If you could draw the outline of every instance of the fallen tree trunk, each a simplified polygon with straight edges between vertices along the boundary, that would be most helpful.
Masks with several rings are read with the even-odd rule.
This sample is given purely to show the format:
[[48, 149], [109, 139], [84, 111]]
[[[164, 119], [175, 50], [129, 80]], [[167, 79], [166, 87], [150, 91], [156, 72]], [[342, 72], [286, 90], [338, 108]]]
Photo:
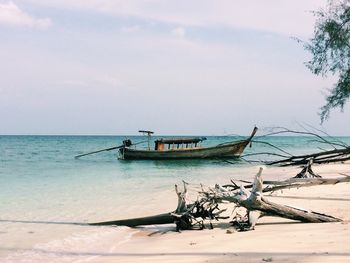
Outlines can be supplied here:
[[[318, 152], [316, 152], [300, 155], [294, 155], [266, 141], [258, 141], [256, 140], [252, 142], [264, 144], [271, 147], [278, 152], [269, 152], [251, 153], [240, 156], [244, 160], [245, 157], [252, 156], [262, 156], [277, 157], [280, 159], [268, 160], [263, 160], [257, 161], [262, 162], [268, 165], [286, 166], [305, 165], [312, 159], [314, 163], [318, 164], [337, 163], [342, 163], [350, 160], [350, 146], [343, 142], [338, 139], [332, 137], [325, 133], [323, 133], [327, 136], [322, 136], [316, 133], [311, 132], [307, 131], [299, 131], [291, 130], [282, 127], [278, 127], [273, 130], [278, 130], [264, 136], [276, 135], [283, 134], [292, 134], [297, 135], [310, 136], [309, 142], [317, 143], [316, 147], [321, 149], [321, 146], [326, 145], [327, 148]], [[257, 162], [256, 160], [248, 160], [248, 162]]]
[[163, 213], [165, 214], [153, 215], [155, 216], [144, 217], [129, 219], [120, 220], [108, 221], [95, 223], [91, 223], [88, 225], [97, 226], [103, 226], [114, 225], [123, 226], [134, 227], [142, 225], [152, 225], [165, 224], [169, 224], [174, 223], [175, 219], [175, 217], [171, 214], [173, 213]]
[[[205, 216], [198, 214], [198, 210], [201, 208], [198, 203], [190, 205], [187, 205], [186, 201], [187, 189], [186, 184], [187, 183], [183, 182], [184, 192], [179, 191], [177, 185], [175, 185], [175, 191], [178, 197], [178, 203], [177, 207], [175, 211], [152, 216], [119, 220], [107, 221], [94, 223], [90, 223], [89, 225], [96, 226], [105, 226], [112, 225], [134, 227], [142, 225], [151, 225], [168, 224], [175, 223], [177, 231], [183, 230], [196, 229], [203, 229], [203, 224], [199, 221], [196, 220], [196, 217]], [[210, 216], [210, 214], [207, 215]]]
[[[346, 176], [348, 177], [334, 178], [320, 178], [300, 179], [294, 178], [283, 181], [277, 182], [276, 180], [275, 184], [269, 185], [263, 189], [263, 192], [273, 192], [279, 190], [294, 188], [308, 187], [320, 185], [334, 185], [340, 183], [346, 183], [350, 182], [350, 177]], [[273, 183], [273, 180], [268, 182]]]
[[[262, 168], [261, 167], [258, 173], [255, 178], [253, 186], [251, 191], [249, 191], [242, 186], [239, 192], [233, 192], [217, 185], [216, 188], [217, 191], [216, 196], [224, 200], [228, 201], [233, 202], [247, 209], [249, 222], [248, 229], [253, 229], [258, 219], [262, 215], [277, 216], [293, 220], [297, 220], [303, 222], [319, 223], [324, 222], [338, 222], [342, 220], [331, 216], [320, 213], [279, 204], [271, 202], [263, 197], [263, 181], [261, 176], [262, 172]], [[259, 213], [253, 213], [257, 211]]]
[[[178, 231], [182, 230], [201, 229], [205, 228], [204, 221], [208, 219], [212, 228], [211, 220], [217, 220], [229, 217], [221, 217], [220, 215], [226, 209], [219, 209], [219, 204], [225, 201], [231, 202], [246, 209], [248, 217], [245, 223], [241, 221], [237, 217], [233, 219], [238, 223], [241, 230], [252, 230], [261, 216], [276, 216], [298, 221], [305, 222], [319, 223], [324, 222], [338, 222], [342, 219], [320, 213], [271, 202], [262, 196], [264, 192], [270, 192], [284, 188], [307, 186], [319, 184], [324, 184], [344, 182], [350, 182], [350, 176], [343, 179], [334, 179], [312, 178], [306, 179], [292, 178], [270, 188], [263, 187], [262, 172], [262, 167], [256, 176], [253, 184], [247, 186], [252, 189], [249, 191], [246, 187], [242, 186], [238, 189], [234, 186], [224, 186], [216, 185], [213, 189], [211, 188], [207, 191], [202, 190], [199, 194], [198, 200], [192, 204], [187, 204], [186, 200], [187, 188], [184, 181], [184, 191], [181, 193], [175, 185], [175, 190], [178, 197], [178, 204], [176, 210], [172, 212], [146, 217], [109, 221], [94, 223], [89, 224], [94, 226], [113, 225], [126, 226], [133, 227], [143, 225], [166, 224], [175, 223]], [[301, 184], [295, 184], [295, 182], [304, 182]]]
[[[330, 178], [293, 178], [282, 181], [273, 181], [269, 180], [267, 181], [263, 181], [263, 184], [266, 185], [261, 192], [265, 193], [272, 192], [285, 189], [298, 188], [305, 187], [309, 187], [321, 185], [334, 185], [340, 183], [346, 183], [350, 182], [350, 177], [348, 176], [344, 176], [346, 177]], [[240, 187], [239, 185], [238, 187], [236, 183], [234, 184], [224, 185], [225, 188], [230, 188], [236, 190], [240, 188]], [[247, 189], [251, 189], [254, 185], [250, 183], [246, 185], [243, 186]]]
[[350, 147], [348, 147], [348, 148], [325, 151], [311, 154], [295, 156], [275, 161], [270, 162], [266, 162], [266, 164], [271, 165], [278, 165], [283, 167], [288, 166], [302, 165], [307, 164], [310, 159], [312, 158], [314, 163], [318, 164], [339, 163], [343, 162], [350, 161]]
[[[282, 181], [273, 181], [269, 180], [263, 181], [263, 185], [267, 185], [262, 190], [263, 193], [272, 192], [279, 190], [294, 188], [308, 187], [320, 185], [334, 185], [340, 183], [345, 183], [350, 182], [350, 176], [345, 174], [340, 174], [344, 177], [330, 178], [322, 178], [321, 176], [314, 173], [311, 167], [313, 163], [311, 159], [304, 167], [300, 173], [293, 177], [289, 179]], [[240, 189], [240, 187], [235, 181], [231, 180], [231, 184], [224, 185], [223, 188], [229, 188], [231, 191]], [[247, 183], [243, 186], [247, 189], [251, 189], [253, 186], [253, 182], [239, 180], [239, 182]]]

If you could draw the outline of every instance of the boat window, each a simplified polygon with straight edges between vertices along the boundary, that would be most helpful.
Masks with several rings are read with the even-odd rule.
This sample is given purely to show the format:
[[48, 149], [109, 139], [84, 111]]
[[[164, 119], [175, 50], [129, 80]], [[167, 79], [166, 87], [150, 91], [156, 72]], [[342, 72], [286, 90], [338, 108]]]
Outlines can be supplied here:
[[155, 149], [158, 150], [162, 150], [166, 149], [170, 150], [181, 149], [192, 149], [197, 147], [201, 147], [201, 141], [205, 140], [207, 138], [202, 137], [198, 137], [190, 138], [184, 137], [186, 138], [162, 138], [155, 141]]

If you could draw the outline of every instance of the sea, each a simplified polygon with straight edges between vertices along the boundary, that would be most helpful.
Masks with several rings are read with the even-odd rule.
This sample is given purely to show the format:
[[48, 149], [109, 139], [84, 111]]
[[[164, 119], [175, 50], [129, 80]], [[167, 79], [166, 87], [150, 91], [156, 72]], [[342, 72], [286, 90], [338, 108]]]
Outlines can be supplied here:
[[[314, 137], [302, 136], [274, 136], [255, 138], [256, 141], [246, 148], [244, 160], [189, 160], [173, 161], [119, 160], [117, 151], [106, 151], [76, 159], [73, 156], [119, 145], [127, 138], [135, 142], [146, 140], [141, 136], [0, 136], [0, 262], [54, 262], [91, 261], [100, 255], [98, 251], [112, 252], [118, 244], [129, 242], [138, 230], [121, 227], [90, 227], [86, 223], [145, 216], [173, 211], [176, 207], [177, 197], [174, 191], [174, 184], [181, 186], [184, 180], [193, 191], [202, 185], [227, 184], [232, 179], [252, 180], [260, 166], [265, 166], [267, 178], [269, 168], [259, 161], [268, 160], [275, 157], [267, 155], [248, 155], [250, 154], [271, 152], [282, 153], [276, 148], [272, 148], [271, 144], [292, 154], [303, 154], [330, 148], [327, 143], [316, 142]], [[203, 146], [210, 146], [243, 138], [235, 136], [207, 136], [207, 140], [203, 142]], [[350, 145], [350, 137], [337, 137], [329, 140], [345, 142]], [[274, 179], [283, 179], [284, 174], [274, 175]]]

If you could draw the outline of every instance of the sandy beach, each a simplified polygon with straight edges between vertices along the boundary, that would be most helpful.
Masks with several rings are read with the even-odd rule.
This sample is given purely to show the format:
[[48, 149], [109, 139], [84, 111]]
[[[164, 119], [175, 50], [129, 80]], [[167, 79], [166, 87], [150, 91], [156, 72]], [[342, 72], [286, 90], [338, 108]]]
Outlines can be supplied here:
[[100, 0], [0, 0], [0, 263], [72, 263], [97, 262], [140, 263], [305, 262], [350, 262], [350, 10], [350, 0], [276, 1], [252, 1]]
[[[273, 202], [305, 208], [335, 216], [342, 219], [342, 223], [325, 223], [319, 224], [301, 223], [294, 221], [271, 217], [265, 217], [259, 220], [255, 230], [247, 232], [237, 232], [227, 224], [217, 224], [213, 230], [195, 231], [185, 231], [181, 233], [165, 232], [166, 228], [147, 229], [135, 236], [133, 242], [125, 243], [112, 252], [113, 257], [117, 257], [124, 262], [224, 262], [349, 262], [350, 258], [350, 183], [336, 185], [320, 186], [306, 188], [285, 190], [281, 192], [274, 193], [272, 197], [267, 197]], [[332, 165], [314, 168], [320, 173], [332, 169]], [[299, 197], [307, 199], [296, 199], [292, 197]], [[340, 165], [339, 170], [346, 168]], [[101, 258], [101, 262], [108, 258]]]
[[[304, 223], [273, 217], [265, 217], [261, 218], [253, 231], [237, 232], [226, 222], [214, 223], [214, 230], [207, 229], [200, 231], [185, 231], [178, 233], [173, 225], [152, 226], [135, 228], [121, 227], [81, 227], [79, 233], [64, 237], [64, 226], [52, 226], [49, 231], [62, 231], [62, 240], [49, 240], [47, 234], [41, 241], [48, 240], [31, 247], [24, 244], [15, 250], [2, 251], [5, 262], [27, 262], [26, 258], [30, 258], [30, 262], [162, 262], [306, 262], [350, 262], [350, 183], [343, 183], [335, 185], [328, 185], [286, 190], [276, 192], [266, 198], [274, 202], [308, 209], [340, 218], [344, 222], [336, 223]], [[324, 176], [341, 177], [338, 173], [346, 173], [350, 168], [349, 164], [315, 166], [314, 171]], [[169, 203], [175, 203], [170, 191], [168, 196], [169, 200], [150, 210], [145, 209], [143, 213], [155, 214], [169, 210]], [[286, 177], [293, 175], [300, 168], [267, 168], [265, 174], [271, 176], [283, 172]], [[85, 234], [89, 236], [88, 241], [84, 238]]]

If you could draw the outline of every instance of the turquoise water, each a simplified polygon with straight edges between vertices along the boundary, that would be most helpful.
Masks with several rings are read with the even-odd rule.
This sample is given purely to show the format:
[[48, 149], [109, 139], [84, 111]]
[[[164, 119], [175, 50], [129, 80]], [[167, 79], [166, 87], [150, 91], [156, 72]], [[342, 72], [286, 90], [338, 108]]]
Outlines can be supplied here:
[[[258, 164], [252, 164], [242, 161], [236, 161], [235, 165], [218, 160], [158, 161], [128, 161], [118, 160], [116, 151], [105, 152], [76, 159], [73, 156], [83, 153], [119, 145], [124, 136], [0, 136], [0, 232], [2, 240], [12, 240], [12, 249], [17, 249], [23, 238], [31, 233], [31, 239], [22, 246], [30, 247], [47, 242], [52, 239], [61, 239], [80, 231], [77, 227], [65, 228], [67, 232], [64, 236], [63, 229], [58, 226], [40, 224], [40, 222], [90, 222], [165, 212], [174, 209], [176, 205], [176, 197], [173, 191], [173, 184], [180, 184], [182, 180], [195, 184], [202, 183], [209, 185], [217, 182], [224, 183], [228, 182], [230, 178], [252, 179], [257, 170]], [[312, 142], [310, 137], [282, 137], [256, 138], [266, 141], [294, 154], [317, 151], [318, 147], [330, 148], [326, 145]], [[277, 151], [264, 144], [254, 143], [252, 147], [246, 149], [245, 153]], [[224, 137], [209, 137], [203, 145], [213, 145], [230, 141], [239, 137]], [[142, 137], [130, 137], [133, 142], [145, 139]], [[350, 144], [350, 137], [344, 137], [340, 139]], [[91, 234], [86, 234], [83, 240], [91, 238]], [[24, 221], [30, 224], [24, 224], [16, 221]]]
[[[160, 188], [165, 188], [174, 183], [183, 180], [194, 182], [205, 181], [213, 176], [209, 171], [226, 170], [250, 165], [246, 162], [238, 161], [236, 166], [217, 160], [169, 161], [129, 161], [117, 160], [117, 151], [104, 152], [84, 157], [77, 160], [73, 156], [83, 153], [118, 145], [125, 137], [119, 136], [0, 136], [0, 189], [1, 211], [5, 199], [5, 204], [14, 204], [18, 205], [28, 202], [32, 202], [34, 197], [38, 195], [47, 198], [54, 198], [56, 203], [70, 195], [74, 198], [74, 193], [83, 191], [90, 194], [84, 198], [93, 198], [95, 194], [106, 194], [107, 190], [117, 191], [116, 196], [129, 193], [133, 190], [138, 192], [140, 187], [146, 191], [155, 191], [149, 187]], [[289, 152], [296, 154], [317, 151], [317, 147], [327, 147], [327, 146], [314, 143], [309, 137], [284, 137], [270, 137], [256, 140], [269, 142]], [[277, 152], [276, 150], [267, 145], [254, 143], [252, 148], [247, 148], [245, 153], [270, 151]], [[214, 145], [239, 138], [236, 137], [224, 137], [209, 137], [203, 145]], [[131, 137], [132, 141], [136, 142], [144, 139], [144, 137]], [[338, 138], [349, 143], [350, 137]], [[259, 157], [250, 157], [256, 159], [267, 159], [266, 155]]]
[[[6, 210], [13, 210], [13, 206], [25, 208], [32, 204], [33, 208], [40, 206], [43, 197], [49, 206], [61, 204], [63, 202], [73, 203], [85, 193], [84, 200], [92, 202], [96, 199], [100, 199], [104, 196], [111, 195], [117, 199], [121, 196], [131, 196], [138, 191], [151, 192], [160, 189], [166, 189], [182, 180], [193, 182], [201, 182], [210, 181], [214, 178], [217, 171], [235, 176], [230, 172], [241, 167], [247, 167], [252, 165], [238, 160], [236, 166], [217, 160], [169, 161], [128, 161], [118, 160], [116, 151], [105, 152], [83, 157], [77, 160], [73, 156], [83, 153], [118, 145], [125, 137], [119, 136], [0, 136], [0, 202], [1, 215], [6, 214]], [[318, 151], [317, 147], [328, 147], [311, 141], [310, 137], [284, 137], [271, 137], [255, 140], [266, 141], [294, 154]], [[253, 143], [253, 147], [246, 149], [245, 153], [273, 151], [277, 150], [263, 144]], [[209, 137], [203, 145], [213, 145], [236, 139], [239, 137], [224, 137]], [[131, 137], [132, 141], [136, 142], [144, 139], [144, 137]], [[344, 137], [340, 140], [350, 143], [350, 137]], [[268, 158], [264, 157], [250, 157], [256, 159]]]

